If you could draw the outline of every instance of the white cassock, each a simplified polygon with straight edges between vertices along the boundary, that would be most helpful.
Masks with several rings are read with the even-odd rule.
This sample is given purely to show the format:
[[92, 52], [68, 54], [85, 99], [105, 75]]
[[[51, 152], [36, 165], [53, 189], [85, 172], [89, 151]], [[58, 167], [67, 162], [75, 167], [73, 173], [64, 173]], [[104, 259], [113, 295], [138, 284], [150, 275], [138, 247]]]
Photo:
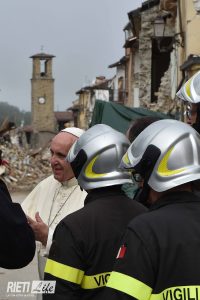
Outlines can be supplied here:
[[81, 190], [75, 177], [66, 182], [61, 184], [61, 183], [54, 179], [53, 174], [39, 183], [33, 190], [25, 199], [22, 204], [22, 207], [26, 215], [30, 216], [31, 218], [35, 220], [35, 213], [38, 212], [44, 223], [46, 223], [49, 227], [49, 231], [47, 245], [45, 248], [40, 242], [37, 243], [38, 255], [38, 266], [39, 272], [41, 279], [43, 278], [44, 268], [46, 259], [45, 259], [48, 255], [52, 240], [53, 233], [57, 224], [66, 216], [76, 211], [84, 206], [84, 201], [87, 194], [86, 192]]

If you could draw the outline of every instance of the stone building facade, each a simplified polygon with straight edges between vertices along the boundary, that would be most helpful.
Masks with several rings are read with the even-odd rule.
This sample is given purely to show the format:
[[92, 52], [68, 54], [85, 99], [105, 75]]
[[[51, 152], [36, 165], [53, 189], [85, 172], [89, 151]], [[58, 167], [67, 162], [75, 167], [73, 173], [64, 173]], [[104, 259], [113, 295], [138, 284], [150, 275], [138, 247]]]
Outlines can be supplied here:
[[[124, 105], [131, 107], [142, 107], [166, 113], [173, 111], [175, 108], [174, 93], [172, 93], [172, 85], [174, 84], [176, 90], [177, 85], [177, 63], [175, 59], [177, 56], [177, 45], [173, 43], [173, 38], [175, 34], [176, 16], [167, 12], [163, 12], [160, 0], [150, 0], [142, 3], [142, 6], [128, 13], [129, 23], [124, 27], [125, 37], [125, 42], [124, 46], [125, 50], [125, 55], [124, 64], [125, 70], [124, 74], [125, 88], [127, 94], [124, 100]], [[162, 37], [159, 38], [155, 37], [154, 26], [154, 22], [158, 16], [163, 17], [165, 21], [165, 28]]]
[[[166, 23], [165, 30], [165, 39], [162, 40], [163, 46], [158, 44], [158, 40], [154, 36], [154, 27], [153, 25], [154, 21], [160, 12], [160, 5], [155, 3], [151, 8], [145, 7], [141, 10], [141, 29], [139, 37], [139, 52], [140, 62], [139, 85], [139, 90], [140, 106], [148, 108], [154, 110], [161, 111], [167, 113], [172, 105], [173, 106], [174, 101], [171, 97], [171, 70], [172, 66], [171, 61], [171, 56], [173, 51], [172, 38], [175, 33], [174, 25], [171, 21]], [[171, 48], [166, 47], [171, 44]]]
[[[174, 115], [173, 116], [178, 119], [184, 120], [184, 108], [182, 104], [176, 100], [176, 92], [187, 79], [200, 69], [200, 47], [198, 42], [200, 37], [200, 31], [198, 30], [200, 22], [200, 0], [147, 0], [142, 2], [141, 6], [128, 13], [128, 23], [123, 29], [125, 33], [124, 56], [117, 62], [108, 67], [116, 67], [116, 74], [113, 80], [113, 88], [118, 92], [122, 86], [123, 96], [120, 100], [120, 103], [126, 106], [133, 107], [143, 107], [148, 109]], [[157, 36], [155, 28], [156, 23], [160, 19], [164, 24], [163, 31]], [[195, 10], [195, 3], [199, 2], [199, 10]], [[112, 101], [110, 96], [109, 101]]]

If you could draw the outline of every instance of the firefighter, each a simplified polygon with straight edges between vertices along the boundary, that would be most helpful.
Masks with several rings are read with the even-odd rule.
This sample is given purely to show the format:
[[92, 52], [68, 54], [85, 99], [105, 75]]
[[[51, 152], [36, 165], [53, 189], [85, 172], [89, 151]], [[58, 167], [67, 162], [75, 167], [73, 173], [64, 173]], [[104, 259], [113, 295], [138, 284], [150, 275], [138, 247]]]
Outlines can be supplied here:
[[45, 280], [56, 280], [56, 285], [55, 294], [47, 294], [43, 296], [46, 299], [60, 300], [87, 299], [102, 300], [102, 292], [109, 276], [119, 247], [122, 235], [128, 223], [131, 219], [147, 210], [143, 205], [132, 200], [126, 196], [121, 189], [122, 185], [126, 182], [131, 182], [130, 172], [121, 172], [118, 167], [122, 157], [130, 144], [127, 138], [121, 133], [104, 124], [98, 124], [87, 130], [72, 147], [68, 154], [67, 159], [71, 164], [74, 173], [80, 186], [88, 192], [85, 202], [84, 208], [64, 218], [59, 224], [56, 229], [52, 245], [45, 269]]
[[200, 82], [200, 71], [199, 71], [190, 78], [181, 88], [177, 93], [176, 96], [177, 94], [178, 99], [182, 100], [185, 105], [186, 109], [185, 107], [186, 122], [191, 125], [200, 133]]
[[130, 222], [123, 238], [121, 244], [114, 267], [109, 279], [102, 299], [107, 300], [117, 299], [124, 300], [133, 299], [144, 300], [148, 299], [157, 300], [198, 300], [200, 296], [200, 215], [200, 198], [193, 193], [193, 182], [200, 178], [200, 136], [190, 125], [174, 120], [160, 120], [148, 126], [136, 139], [131, 145], [121, 161], [121, 169], [131, 170], [134, 175], [140, 176], [143, 181], [143, 189], [146, 189], [146, 194], [151, 205], [150, 211], [143, 215], [139, 216]]
[[[146, 117], [142, 117], [133, 121], [130, 125], [126, 133], [126, 135], [131, 143], [132, 143], [139, 134], [148, 126], [152, 123], [156, 121], [161, 120], [157, 117], [147, 116]], [[137, 177], [135, 177], [133, 181], [132, 185], [130, 185], [129, 190], [133, 189], [132, 190], [132, 198], [137, 201], [138, 201], [147, 207], [149, 207], [149, 205], [150, 204], [146, 203], [146, 198], [144, 194], [145, 193], [142, 193], [142, 183], [137, 181]], [[124, 186], [123, 184], [123, 189], [125, 189]]]

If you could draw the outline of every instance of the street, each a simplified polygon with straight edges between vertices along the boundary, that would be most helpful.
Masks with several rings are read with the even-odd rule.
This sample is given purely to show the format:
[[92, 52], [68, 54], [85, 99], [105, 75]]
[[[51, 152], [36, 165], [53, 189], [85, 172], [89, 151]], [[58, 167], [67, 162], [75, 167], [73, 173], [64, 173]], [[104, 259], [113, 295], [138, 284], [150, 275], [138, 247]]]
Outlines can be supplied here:
[[[1, 268], [0, 269], [0, 300], [17, 300], [30, 299], [35, 300], [36, 296], [35, 295], [30, 293], [30, 289], [27, 289], [23, 290], [23, 282], [27, 282], [27, 288], [30, 283], [30, 287], [31, 285], [33, 280], [38, 280], [37, 264], [36, 257], [35, 257], [31, 263], [26, 267], [21, 269], [13, 270], [9, 270]], [[13, 201], [21, 203], [28, 193], [20, 192], [11, 194]], [[15, 287], [15, 291], [17, 291], [17, 287], [18, 288], [18, 292], [14, 292], [11, 288], [11, 292], [7, 292], [8, 282], [11, 282], [10, 285]]]

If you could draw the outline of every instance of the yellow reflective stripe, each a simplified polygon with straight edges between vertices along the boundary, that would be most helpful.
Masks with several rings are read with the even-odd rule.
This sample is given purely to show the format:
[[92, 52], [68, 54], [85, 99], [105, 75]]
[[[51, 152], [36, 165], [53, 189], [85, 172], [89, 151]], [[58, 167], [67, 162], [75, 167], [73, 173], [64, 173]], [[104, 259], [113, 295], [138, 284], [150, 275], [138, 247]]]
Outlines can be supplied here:
[[142, 300], [149, 300], [152, 292], [152, 288], [151, 288], [142, 282], [134, 278], [127, 275], [116, 272], [113, 271], [111, 274], [107, 284], [107, 288], [108, 287], [118, 290], [127, 294], [137, 299]]
[[82, 281], [84, 275], [84, 271], [68, 266], [57, 262], [50, 259], [47, 259], [47, 261], [44, 272], [47, 273], [48, 273], [56, 277], [64, 280], [69, 281], [73, 283], [78, 284], [80, 285]]
[[200, 286], [176, 286], [178, 287], [173, 287], [166, 289], [160, 293], [158, 294], [152, 294], [150, 300], [175, 300], [179, 299], [188, 300], [198, 300], [200, 295]]
[[158, 167], [158, 172], [160, 176], [169, 176], [178, 174], [184, 171], [185, 169], [185, 168], [173, 170], [168, 169], [168, 166], [167, 166], [170, 155], [173, 150], [174, 147], [172, 147], [172, 148], [168, 150], [168, 151], [162, 159]]
[[126, 152], [122, 158], [122, 162], [123, 161], [125, 165], [129, 165], [130, 163], [129, 156], [128, 158], [128, 153]]
[[95, 173], [93, 170], [93, 166], [98, 158], [100, 156], [98, 155], [92, 159], [88, 165], [85, 170], [85, 173], [86, 177], [91, 178], [95, 178], [102, 177], [108, 174], [106, 173]]
[[105, 286], [107, 282], [110, 275], [110, 273], [106, 272], [108, 273], [103, 273], [97, 274], [90, 276], [85, 275], [83, 278], [81, 285], [82, 288], [85, 289], [92, 289], [99, 288]]
[[191, 82], [192, 78], [190, 79], [185, 83], [185, 87], [186, 93], [189, 98], [191, 98], [191, 89], [190, 91]]

